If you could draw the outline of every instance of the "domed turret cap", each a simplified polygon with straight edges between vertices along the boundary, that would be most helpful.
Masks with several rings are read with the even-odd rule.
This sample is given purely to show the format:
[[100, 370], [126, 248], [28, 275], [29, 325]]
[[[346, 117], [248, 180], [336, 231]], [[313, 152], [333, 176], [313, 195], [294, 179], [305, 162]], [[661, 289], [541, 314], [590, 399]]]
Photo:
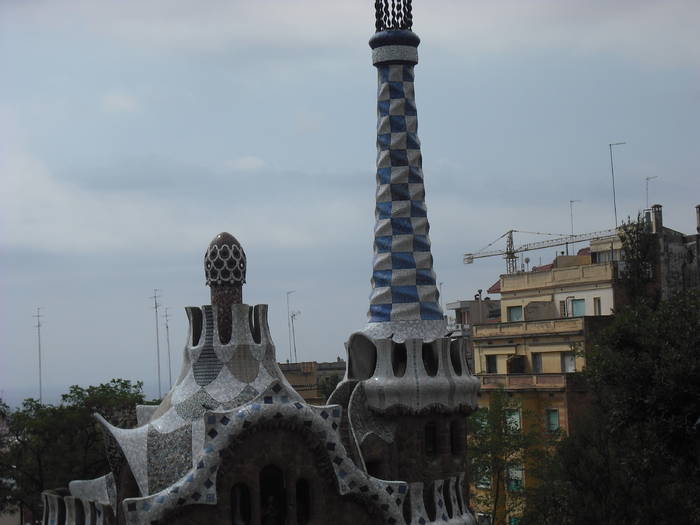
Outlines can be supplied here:
[[236, 285], [241, 285], [246, 282], [246, 255], [241, 245], [235, 237], [227, 232], [222, 232], [213, 239], [207, 249], [204, 258], [205, 277], [207, 286]]

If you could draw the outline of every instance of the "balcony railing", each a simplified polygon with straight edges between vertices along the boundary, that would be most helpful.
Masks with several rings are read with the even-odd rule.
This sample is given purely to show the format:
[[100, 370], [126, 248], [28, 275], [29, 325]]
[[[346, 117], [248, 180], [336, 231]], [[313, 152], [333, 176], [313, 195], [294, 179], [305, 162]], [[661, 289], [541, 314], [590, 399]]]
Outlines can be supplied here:
[[501, 293], [553, 286], [559, 286], [565, 284], [604, 281], [612, 281], [615, 276], [615, 263], [611, 262], [581, 265], [560, 268], [539, 272], [526, 272], [501, 276]]
[[583, 327], [584, 319], [580, 317], [575, 318], [567, 318], [546, 320], [497, 323], [485, 325], [476, 325], [472, 327], [474, 338], [496, 337], [503, 336], [523, 336], [539, 334], [545, 334], [568, 333], [582, 331]]
[[567, 374], [561, 373], [544, 373], [542, 374], [489, 374], [479, 375], [481, 385], [484, 390], [501, 388], [508, 389], [556, 388], [560, 388], [566, 386], [567, 382]]

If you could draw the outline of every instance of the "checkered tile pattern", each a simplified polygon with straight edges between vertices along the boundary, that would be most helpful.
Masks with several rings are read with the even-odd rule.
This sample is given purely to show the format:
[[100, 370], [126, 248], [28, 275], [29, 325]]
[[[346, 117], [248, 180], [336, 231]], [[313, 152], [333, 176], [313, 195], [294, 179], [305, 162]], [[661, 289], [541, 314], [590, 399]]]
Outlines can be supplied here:
[[443, 315], [439, 303], [428, 232], [429, 228], [425, 201], [420, 144], [417, 134], [417, 115], [414, 97], [414, 81], [413, 64], [383, 64], [378, 66], [377, 186], [375, 215], [376, 219], [372, 284], [369, 317], [370, 322], [430, 320], [443, 320]]

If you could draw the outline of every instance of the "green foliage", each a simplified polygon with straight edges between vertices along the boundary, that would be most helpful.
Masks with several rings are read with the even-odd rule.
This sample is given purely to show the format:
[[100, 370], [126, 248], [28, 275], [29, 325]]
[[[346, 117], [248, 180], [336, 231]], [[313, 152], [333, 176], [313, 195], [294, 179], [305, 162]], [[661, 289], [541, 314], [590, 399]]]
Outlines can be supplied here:
[[700, 296], [694, 292], [687, 292], [658, 304], [643, 300], [620, 309], [610, 325], [599, 334], [588, 354], [585, 374], [593, 395], [592, 407], [586, 418], [577, 422], [576, 431], [561, 444], [548, 466], [547, 482], [529, 497], [523, 523], [577, 525], [586, 523], [615, 524], [655, 524], [700, 523], [700, 433], [695, 423], [700, 415]]
[[12, 410], [0, 402], [0, 414], [6, 425], [6, 431], [0, 433], [0, 511], [21, 505], [38, 515], [40, 493], [44, 490], [67, 486], [68, 482], [75, 479], [91, 479], [107, 473], [109, 469], [104, 452], [102, 435], [92, 414], [98, 412], [114, 423], [121, 425], [133, 425], [135, 421], [135, 405], [143, 402], [142, 383], [113, 378], [109, 383], [84, 388], [74, 385], [62, 397], [62, 403], [57, 406], [41, 403], [34, 399], [26, 399], [19, 409]]
[[622, 244], [623, 261], [619, 266], [618, 279], [625, 293], [627, 301], [634, 305], [643, 301], [655, 303], [658, 299], [658, 291], [654, 286], [656, 278], [656, 271], [655, 262], [658, 257], [658, 241], [656, 236], [650, 231], [647, 223], [640, 214], [635, 222], [629, 219], [622, 224], [619, 236]]
[[318, 388], [319, 393], [324, 399], [328, 399], [332, 393], [335, 389], [341, 378], [336, 374], [323, 378], [319, 383]]
[[467, 424], [469, 429], [468, 442], [470, 483], [477, 488], [471, 495], [472, 504], [478, 512], [483, 512], [491, 515], [494, 525], [505, 524], [507, 516], [521, 512], [524, 504], [524, 489], [513, 474], [527, 470], [529, 476], [532, 471], [530, 465], [540, 462], [553, 436], [546, 436], [542, 428], [542, 422], [521, 407], [517, 402], [501, 389], [489, 393], [489, 409], [481, 408], [470, 416]]

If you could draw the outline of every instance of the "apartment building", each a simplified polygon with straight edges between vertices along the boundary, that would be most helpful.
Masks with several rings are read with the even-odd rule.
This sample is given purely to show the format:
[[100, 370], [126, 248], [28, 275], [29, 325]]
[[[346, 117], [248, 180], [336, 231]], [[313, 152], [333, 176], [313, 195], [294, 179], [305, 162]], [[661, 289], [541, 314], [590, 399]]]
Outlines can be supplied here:
[[[502, 388], [521, 407], [509, 416], [519, 426], [538, 425], [547, 432], [574, 432], [578, 413], [586, 409], [589, 395], [579, 373], [585, 366], [585, 351], [592, 343], [594, 334], [610, 321], [614, 312], [627, 300], [619, 280], [624, 269], [622, 240], [616, 235], [594, 240], [575, 255], [558, 255], [551, 264], [535, 267], [531, 271], [505, 274], [488, 290], [488, 294], [500, 294], [500, 322], [471, 324], [469, 332], [474, 371], [481, 381], [480, 407], [489, 407], [489, 393]], [[696, 222], [698, 234], [684, 234], [663, 226], [662, 206], [654, 205], [643, 217], [649, 232], [654, 235], [653, 283], [648, 290], [666, 300], [679, 290], [698, 286], [700, 282], [700, 267], [698, 261], [700, 238], [700, 206], [696, 207]], [[513, 472], [505, 487], [526, 486], [530, 483], [525, 469]], [[483, 514], [483, 523], [489, 523], [487, 514]], [[485, 489], [477, 486], [474, 491]]]
[[346, 361], [338, 357], [335, 362], [316, 362], [316, 361], [292, 363], [278, 363], [281, 370], [287, 380], [299, 394], [303, 397], [306, 402], [316, 405], [325, 405], [327, 397], [323, 392], [323, 385], [325, 381], [331, 381], [335, 384], [345, 376]]

